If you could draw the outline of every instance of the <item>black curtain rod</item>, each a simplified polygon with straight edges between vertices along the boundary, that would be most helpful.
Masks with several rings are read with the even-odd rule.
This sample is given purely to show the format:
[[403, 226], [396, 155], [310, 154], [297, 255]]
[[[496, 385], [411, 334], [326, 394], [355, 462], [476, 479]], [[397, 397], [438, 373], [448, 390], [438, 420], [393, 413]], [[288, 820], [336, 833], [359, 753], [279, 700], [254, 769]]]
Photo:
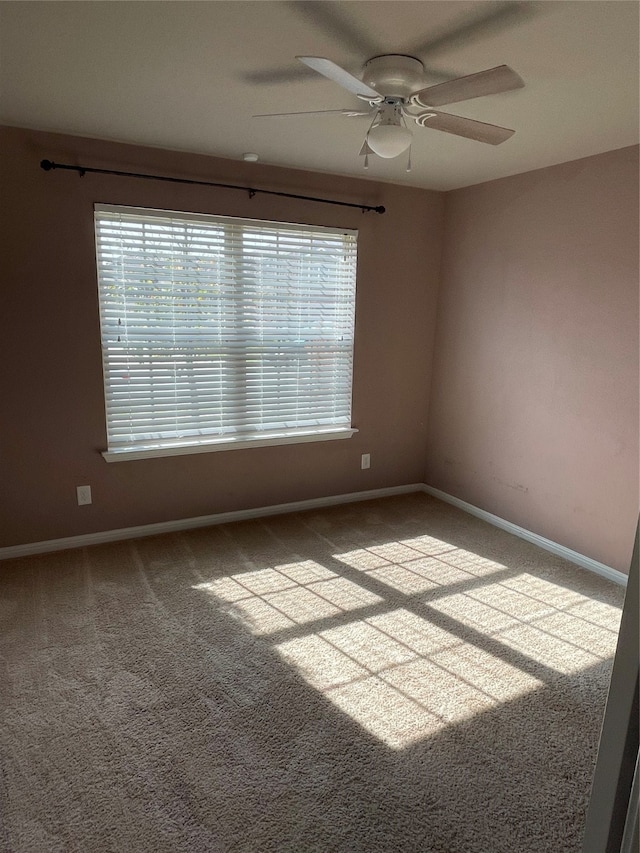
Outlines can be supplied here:
[[385, 212], [385, 206], [373, 206], [289, 193], [259, 189], [230, 184], [203, 181], [147, 174], [56, 163], [46, 159], [41, 161], [40, 165], [43, 170], [48, 171], [56, 169], [75, 171], [82, 177], [88, 173], [94, 173], [147, 179], [230, 189], [242, 190], [248, 192], [250, 199], [259, 193], [295, 199], [342, 206], [360, 209], [362, 212], [373, 211], [380, 214]]

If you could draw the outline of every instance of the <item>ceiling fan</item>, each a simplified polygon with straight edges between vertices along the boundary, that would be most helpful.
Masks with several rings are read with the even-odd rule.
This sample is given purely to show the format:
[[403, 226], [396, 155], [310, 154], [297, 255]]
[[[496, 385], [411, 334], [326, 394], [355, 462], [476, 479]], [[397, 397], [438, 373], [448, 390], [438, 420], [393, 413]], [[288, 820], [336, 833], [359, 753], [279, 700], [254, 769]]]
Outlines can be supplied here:
[[433, 129], [492, 145], [499, 145], [515, 134], [514, 130], [440, 111], [434, 108], [475, 98], [510, 91], [524, 86], [522, 78], [506, 64], [480, 72], [424, 87], [424, 65], [416, 57], [394, 54], [373, 57], [365, 63], [361, 79], [325, 57], [300, 56], [296, 57], [301, 63], [351, 92], [368, 105], [362, 109], [315, 110], [292, 113], [261, 114], [255, 117], [325, 114], [330, 113], [353, 117], [367, 116], [372, 119], [360, 151], [367, 169], [369, 153], [385, 159], [395, 158], [411, 148], [412, 134], [407, 124], [408, 119], [420, 127]]

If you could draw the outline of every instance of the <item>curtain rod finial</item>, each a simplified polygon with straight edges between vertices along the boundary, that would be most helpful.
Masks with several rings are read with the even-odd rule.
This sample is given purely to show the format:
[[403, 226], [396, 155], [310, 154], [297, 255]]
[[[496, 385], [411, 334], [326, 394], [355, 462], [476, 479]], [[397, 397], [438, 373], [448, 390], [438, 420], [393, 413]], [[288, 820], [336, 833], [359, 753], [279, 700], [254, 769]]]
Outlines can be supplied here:
[[52, 161], [45, 159], [41, 161], [40, 165], [43, 170], [47, 171], [51, 170], [55, 168], [55, 164]]

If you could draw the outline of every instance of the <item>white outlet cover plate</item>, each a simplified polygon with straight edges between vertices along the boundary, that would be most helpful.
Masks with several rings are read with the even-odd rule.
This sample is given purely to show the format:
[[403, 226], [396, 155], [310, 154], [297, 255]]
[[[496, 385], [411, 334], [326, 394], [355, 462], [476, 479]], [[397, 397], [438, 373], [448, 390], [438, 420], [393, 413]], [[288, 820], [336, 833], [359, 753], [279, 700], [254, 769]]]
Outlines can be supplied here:
[[76, 490], [77, 492], [77, 497], [78, 505], [88, 505], [92, 503], [91, 488], [88, 484], [85, 486], [78, 486]]

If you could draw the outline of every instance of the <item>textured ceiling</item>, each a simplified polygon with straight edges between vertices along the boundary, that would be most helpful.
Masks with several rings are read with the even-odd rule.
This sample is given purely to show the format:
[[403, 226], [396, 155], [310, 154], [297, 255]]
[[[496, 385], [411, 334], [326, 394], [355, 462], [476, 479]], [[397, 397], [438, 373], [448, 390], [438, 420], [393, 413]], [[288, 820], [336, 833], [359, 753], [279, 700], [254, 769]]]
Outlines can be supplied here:
[[[625, 0], [527, 3], [453, 2], [372, 2], [356, 0], [349, 2], [206, 2], [6, 2], [0, 2], [0, 119], [2, 123], [235, 158], [256, 151], [261, 162], [449, 190], [638, 143], [638, 3]], [[420, 57], [427, 70], [425, 85], [506, 63], [526, 81], [524, 89], [456, 104], [442, 110], [516, 129], [514, 137], [496, 147], [415, 126], [411, 173], [405, 172], [406, 157], [385, 161], [373, 157], [366, 173], [358, 155], [369, 120], [334, 115], [252, 119], [254, 113], [329, 109], [362, 105], [355, 96], [299, 65], [295, 54], [326, 56], [358, 75], [365, 60], [379, 53], [406, 53]]]

